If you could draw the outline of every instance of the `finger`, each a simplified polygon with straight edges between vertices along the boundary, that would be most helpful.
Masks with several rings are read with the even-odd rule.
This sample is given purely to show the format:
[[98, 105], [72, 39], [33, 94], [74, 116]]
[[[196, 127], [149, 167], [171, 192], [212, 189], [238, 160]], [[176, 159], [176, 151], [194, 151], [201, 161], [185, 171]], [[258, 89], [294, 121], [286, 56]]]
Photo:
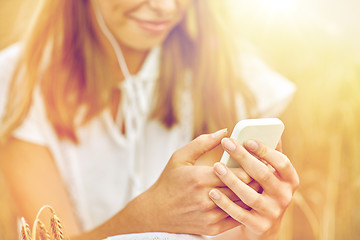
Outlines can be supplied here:
[[216, 187], [221, 188], [226, 187], [226, 186], [214, 173], [213, 167], [207, 166], [185, 166], [190, 170], [186, 172], [181, 173], [184, 175], [191, 178], [196, 179], [192, 184], [194, 186], [196, 185], [200, 187], [205, 187], [212, 188]]
[[224, 164], [220, 163], [216, 163], [214, 166], [214, 170], [216, 174], [238, 197], [248, 206], [256, 210], [257, 211], [264, 211], [266, 208], [264, 201], [265, 201], [261, 194], [260, 194], [248, 185], [244, 183], [236, 177], [236, 175], [229, 170]]
[[209, 193], [209, 197], [213, 200], [215, 204], [235, 220], [240, 223], [246, 225], [253, 221], [252, 220], [253, 217], [252, 212], [240, 207], [235, 203], [233, 202], [219, 191], [216, 189], [212, 189]]
[[189, 164], [194, 165], [196, 160], [202, 155], [207, 152], [219, 145], [222, 138], [226, 136], [227, 132], [227, 129], [223, 129], [211, 134], [204, 134], [199, 136], [192, 141], [184, 147], [180, 149], [174, 153], [176, 161], [180, 161], [180, 162]]
[[254, 154], [271, 165], [276, 171], [281, 178], [287, 181], [294, 182], [298, 182], [298, 176], [295, 169], [288, 158], [283, 154], [280, 152], [273, 149], [258, 141], [254, 140], [250, 140], [246, 142], [245, 141], [244, 147], [245, 145], [246, 149]]
[[229, 153], [231, 157], [235, 160], [242, 166], [249, 176], [255, 180], [261, 185], [264, 190], [273, 191], [278, 188], [280, 182], [278, 178], [274, 175], [270, 168], [260, 161], [254, 156], [247, 151], [244, 147], [234, 140], [229, 138], [223, 138], [221, 143], [225, 150]]
[[186, 175], [194, 179], [197, 179], [191, 184], [201, 187], [216, 188], [214, 187], [222, 189], [223, 188], [229, 190], [224, 190], [224, 194], [225, 193], [229, 192], [229, 196], [231, 196], [230, 194], [231, 190], [227, 188], [227, 187], [221, 180], [221, 179], [214, 174], [214, 170], [213, 167], [207, 166], [186, 166], [186, 168], [191, 170], [181, 174]]
[[[238, 167], [236, 168], [230, 168], [233, 173], [242, 181], [247, 184], [251, 183], [253, 180], [245, 171], [242, 167]], [[212, 175], [210, 183], [211, 183], [213, 187], [226, 187], [226, 186], [219, 178], [214, 175]], [[213, 170], [211, 167], [211, 171], [213, 172]]]
[[227, 214], [236, 221], [240, 223], [238, 226], [248, 228], [244, 231], [252, 230], [251, 231], [258, 234], [263, 234], [269, 231], [273, 222], [272, 220], [269, 220], [260, 215], [256, 212], [252, 210], [248, 211], [238, 206], [230, 200], [224, 195], [220, 192], [213, 188], [209, 193], [210, 197], [219, 208], [223, 209]]
[[242, 167], [238, 167], [236, 168], [230, 168], [233, 173], [241, 180], [245, 183], [248, 184], [253, 180], [245, 171]]
[[[241, 200], [232, 190], [227, 187], [222, 187], [217, 189], [222, 192], [225, 195], [232, 201], [235, 202], [240, 206], [246, 209], [249, 209], [249, 205], [248, 207], [245, 203], [244, 204]], [[257, 192], [260, 193], [262, 192], [262, 190], [261, 186], [257, 182], [253, 180], [248, 185]], [[226, 186], [224, 183], [223, 184]]]
[[[230, 189], [227, 187], [221, 187], [223, 188], [218, 188], [218, 190], [222, 192], [225, 195], [231, 200], [234, 201], [238, 201], [240, 200], [238, 196]], [[225, 183], [224, 185], [226, 186]]]
[[[258, 193], [262, 193], [262, 189], [260, 185], [255, 181], [253, 179], [253, 181], [248, 184], [248, 185]], [[251, 210], [251, 207], [250, 207], [243, 202], [243, 201], [239, 199], [240, 200], [232, 200], [229, 196], [229, 199], [236, 203], [239, 206], [247, 210]]]
[[239, 201], [233, 201], [235, 204], [244, 209], [250, 211], [252, 208], [245, 204], [242, 200], [237, 200]]
[[259, 183], [254, 180], [248, 184], [249, 186], [257, 192], [260, 193], [262, 192], [262, 188]]
[[[245, 172], [245, 170], [241, 167], [237, 168], [231, 168], [231, 171], [242, 181], [247, 184], [248, 184], [254, 180]], [[212, 167], [206, 167], [212, 169], [210, 170], [212, 174], [205, 178], [208, 180], [209, 186], [222, 188], [220, 187], [226, 187], [226, 185], [217, 177], [213, 173], [214, 171]]]

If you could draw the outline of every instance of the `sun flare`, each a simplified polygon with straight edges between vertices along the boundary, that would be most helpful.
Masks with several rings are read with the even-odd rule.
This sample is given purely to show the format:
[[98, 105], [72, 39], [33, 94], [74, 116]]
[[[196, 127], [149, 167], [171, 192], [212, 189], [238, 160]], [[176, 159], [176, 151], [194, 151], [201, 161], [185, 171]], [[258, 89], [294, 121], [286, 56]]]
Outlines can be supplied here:
[[265, 10], [270, 13], [279, 13], [277, 14], [283, 13], [287, 13], [292, 12], [297, 9], [296, 8], [297, 4], [297, 0], [256, 0], [257, 4], [262, 8]]

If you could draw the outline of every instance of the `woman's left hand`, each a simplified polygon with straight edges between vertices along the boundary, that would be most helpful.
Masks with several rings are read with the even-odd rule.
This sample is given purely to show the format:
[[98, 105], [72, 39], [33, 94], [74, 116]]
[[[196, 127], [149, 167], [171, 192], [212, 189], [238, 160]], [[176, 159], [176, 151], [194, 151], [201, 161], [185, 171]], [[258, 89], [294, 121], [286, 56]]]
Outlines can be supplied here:
[[223, 210], [234, 219], [239, 222], [239, 229], [242, 239], [274, 239], [278, 233], [282, 217], [285, 211], [291, 202], [293, 195], [299, 184], [299, 178], [293, 166], [290, 161], [285, 155], [278, 151], [270, 148], [262, 143], [252, 140], [248, 141], [244, 144], [245, 148], [235, 141], [229, 138], [224, 138], [221, 143], [223, 147], [230, 155], [234, 160], [238, 161], [245, 171], [261, 186], [262, 190], [255, 190], [240, 180], [231, 170], [221, 163], [215, 163], [214, 168], [215, 172], [222, 182], [230, 188], [249, 208], [245, 209], [234, 202], [217, 189], [212, 189], [209, 193], [210, 198], [214, 201], [217, 206]]

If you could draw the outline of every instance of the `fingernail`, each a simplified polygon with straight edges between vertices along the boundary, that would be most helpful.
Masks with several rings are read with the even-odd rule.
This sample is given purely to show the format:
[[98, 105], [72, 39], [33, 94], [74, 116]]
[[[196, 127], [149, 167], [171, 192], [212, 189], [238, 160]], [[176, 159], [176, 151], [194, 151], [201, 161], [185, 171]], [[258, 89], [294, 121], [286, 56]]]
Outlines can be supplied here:
[[258, 144], [253, 140], [248, 140], [246, 143], [246, 147], [251, 151], [256, 151], [258, 148]]
[[218, 190], [213, 189], [209, 192], [209, 196], [213, 199], [216, 200], [220, 199], [220, 194], [216, 191]]
[[215, 138], [216, 138], [221, 135], [222, 135], [227, 132], [227, 128], [220, 130], [214, 133], [212, 133], [212, 137]]
[[222, 144], [226, 150], [230, 151], [230, 152], [235, 150], [236, 149], [236, 145], [228, 138], [225, 138], [221, 140]]
[[214, 168], [217, 173], [222, 176], [226, 174], [227, 172], [227, 170], [225, 166], [219, 162], [218, 162], [214, 164]]

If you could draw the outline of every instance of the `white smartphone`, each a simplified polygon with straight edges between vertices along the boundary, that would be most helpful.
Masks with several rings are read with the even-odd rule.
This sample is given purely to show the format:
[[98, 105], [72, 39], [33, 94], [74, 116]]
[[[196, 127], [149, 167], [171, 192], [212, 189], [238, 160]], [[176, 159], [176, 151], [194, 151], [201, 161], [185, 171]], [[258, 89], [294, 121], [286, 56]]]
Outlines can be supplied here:
[[[236, 125], [230, 137], [238, 142], [242, 145], [246, 141], [252, 139], [258, 140], [262, 142], [271, 148], [275, 149], [281, 138], [281, 136], [284, 130], [284, 124], [280, 119], [276, 118], [261, 118], [259, 119], [247, 119], [239, 121]], [[220, 161], [229, 167], [240, 167], [239, 163], [235, 160], [231, 158], [229, 154], [225, 150]]]

